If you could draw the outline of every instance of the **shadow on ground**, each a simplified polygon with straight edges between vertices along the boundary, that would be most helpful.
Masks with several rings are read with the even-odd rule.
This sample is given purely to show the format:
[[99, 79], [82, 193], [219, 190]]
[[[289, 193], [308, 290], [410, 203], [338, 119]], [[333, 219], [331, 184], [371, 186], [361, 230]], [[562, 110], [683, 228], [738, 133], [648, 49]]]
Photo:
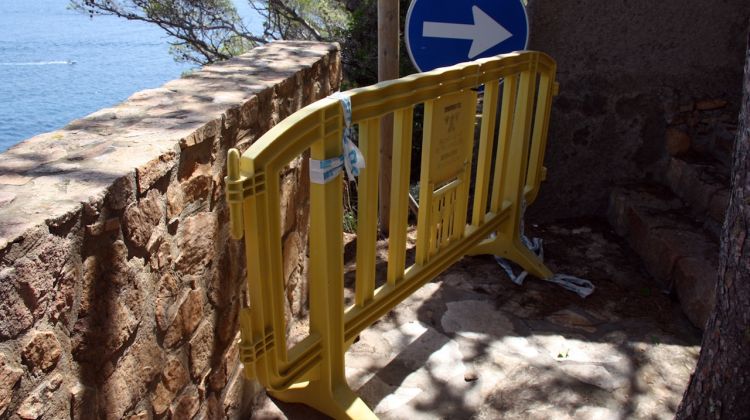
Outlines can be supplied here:
[[[638, 260], [606, 224], [593, 220], [576, 220], [543, 227], [530, 227], [531, 234], [544, 238], [547, 263], [553, 271], [590, 279], [597, 287], [593, 295], [584, 299], [551, 283], [529, 278], [522, 287], [511, 283], [492, 257], [466, 257], [436, 278], [363, 333], [348, 353], [346, 362], [349, 384], [378, 415], [385, 419], [473, 418], [478, 419], [514, 418], [563, 419], [672, 418], [699, 352], [700, 332], [692, 327], [671, 297], [655, 289]], [[326, 418], [303, 406], [267, 400], [255, 413], [253, 418]], [[349, 285], [354, 274], [352, 264], [346, 278]]]

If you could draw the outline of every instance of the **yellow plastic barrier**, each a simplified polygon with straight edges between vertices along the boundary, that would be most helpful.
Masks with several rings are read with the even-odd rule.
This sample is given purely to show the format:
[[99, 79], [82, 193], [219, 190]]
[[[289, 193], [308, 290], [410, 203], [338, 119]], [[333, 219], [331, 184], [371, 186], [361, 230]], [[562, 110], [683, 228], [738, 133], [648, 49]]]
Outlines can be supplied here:
[[[466, 63], [346, 92], [352, 103], [352, 122], [358, 126], [359, 147], [367, 164], [358, 178], [358, 213], [355, 302], [351, 307], [344, 307], [342, 175], [326, 183], [311, 183], [309, 288], [310, 330], [307, 338], [287, 349], [280, 216], [280, 171], [292, 160], [309, 150], [311, 159], [324, 160], [342, 156], [343, 109], [338, 99], [326, 98], [300, 110], [274, 127], [240, 156], [236, 150], [229, 151], [227, 189], [233, 238], [245, 237], [250, 305], [241, 311], [241, 358], [248, 376], [257, 379], [275, 397], [284, 401], [304, 403], [336, 419], [367, 419], [376, 417], [347, 385], [343, 355], [358, 334], [465, 255], [490, 254], [510, 259], [541, 279], [553, 275], [519, 240], [524, 203], [533, 203], [546, 172], [543, 163], [551, 101], [557, 90], [555, 61], [540, 52], [519, 52]], [[376, 289], [375, 265], [376, 261], [379, 133], [380, 116], [395, 113], [387, 282]], [[414, 106], [424, 104], [423, 134], [415, 263], [406, 267], [408, 202]], [[481, 118], [477, 121], [477, 87], [484, 85]], [[476, 125], [479, 130], [475, 175], [471, 178]], [[473, 200], [470, 204], [470, 186], [473, 186]]]

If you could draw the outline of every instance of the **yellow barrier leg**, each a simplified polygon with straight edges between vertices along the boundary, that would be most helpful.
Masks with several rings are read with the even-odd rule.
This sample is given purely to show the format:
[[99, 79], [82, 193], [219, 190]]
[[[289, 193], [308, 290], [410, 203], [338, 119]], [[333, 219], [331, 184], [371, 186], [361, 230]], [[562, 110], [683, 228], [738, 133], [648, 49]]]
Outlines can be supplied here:
[[[343, 220], [341, 174], [329, 182], [321, 184], [311, 183], [310, 220], [310, 334], [320, 336], [321, 350], [320, 375], [317, 379], [296, 384], [286, 390], [270, 393], [282, 401], [306, 404], [336, 419], [378, 419], [364, 402], [355, 395], [348, 385], [345, 376], [344, 355], [346, 348], [344, 333], [343, 250], [342, 224]], [[328, 159], [342, 154], [340, 129], [331, 133], [320, 132], [323, 139], [311, 146], [311, 158], [319, 160]]]
[[527, 248], [521, 241], [519, 236], [516, 240], [509, 239], [509, 235], [500, 233], [494, 238], [485, 240], [472, 249], [467, 255], [495, 255], [512, 261], [520, 266], [529, 273], [541, 279], [550, 279], [553, 275], [550, 269], [545, 265], [541, 259]]
[[377, 420], [377, 417], [363, 401], [345, 384], [336, 387], [332, 389], [327, 389], [318, 381], [300, 383], [283, 392], [268, 392], [271, 396], [283, 401], [293, 403], [301, 403], [309, 406], [337, 420]]
[[[471, 250], [467, 255], [491, 254], [508, 259], [518, 264], [531, 274], [543, 279], [549, 279], [554, 275], [536, 255], [522, 243], [520, 227], [523, 214], [523, 197], [524, 193], [530, 146], [527, 140], [531, 131], [532, 118], [536, 78], [536, 64], [520, 74], [520, 78], [511, 80], [503, 99], [503, 110], [515, 102], [515, 113], [501, 120], [501, 137], [505, 150], [498, 147], [501, 161], [505, 163], [496, 172], [495, 182], [492, 207], [495, 212], [500, 211], [500, 204], [506, 202], [511, 203], [509, 219], [502, 224], [495, 237], [482, 242]], [[522, 158], [505, 159], [506, 152], [510, 156]]]

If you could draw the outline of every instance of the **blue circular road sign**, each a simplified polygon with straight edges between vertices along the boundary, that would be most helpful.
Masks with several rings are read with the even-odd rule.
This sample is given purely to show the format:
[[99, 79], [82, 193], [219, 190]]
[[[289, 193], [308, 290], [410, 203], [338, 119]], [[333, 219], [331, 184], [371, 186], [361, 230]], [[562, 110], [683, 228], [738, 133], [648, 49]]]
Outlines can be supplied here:
[[525, 9], [520, 0], [413, 0], [407, 13], [405, 33], [407, 48], [412, 61], [419, 71], [428, 71], [436, 68], [496, 55], [513, 51], [526, 49], [529, 31], [528, 20]]

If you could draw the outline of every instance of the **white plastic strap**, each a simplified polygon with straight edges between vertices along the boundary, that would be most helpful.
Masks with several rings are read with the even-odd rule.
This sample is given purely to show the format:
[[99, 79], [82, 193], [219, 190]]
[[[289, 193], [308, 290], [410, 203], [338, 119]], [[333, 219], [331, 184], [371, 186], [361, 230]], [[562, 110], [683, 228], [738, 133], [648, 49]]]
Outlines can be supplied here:
[[337, 157], [325, 160], [320, 160], [310, 159], [310, 178], [311, 182], [319, 184], [324, 184], [335, 178], [341, 171], [344, 161], [343, 155]]
[[329, 96], [330, 98], [339, 100], [344, 112], [344, 121], [345, 125], [342, 137], [344, 155], [321, 161], [310, 159], [310, 176], [311, 182], [321, 184], [327, 183], [334, 178], [341, 172], [341, 167], [345, 168], [347, 175], [350, 180], [354, 180], [360, 173], [361, 169], [365, 167], [364, 157], [358, 148], [351, 139], [353, 137], [352, 118], [352, 108], [350, 96], [343, 92], [337, 92]]
[[[554, 274], [552, 278], [544, 280], [557, 284], [566, 289], [574, 292], [582, 298], [585, 298], [594, 292], [595, 287], [590, 281], [573, 276], [564, 274]], [[522, 232], [521, 241], [527, 248], [539, 257], [542, 262], [544, 261], [543, 239], [539, 238], [533, 238], [529, 239], [523, 232], [525, 231], [524, 215], [526, 207], [525, 199], [522, 204], [522, 210], [520, 231]], [[514, 284], [522, 285], [528, 274], [525, 270], [517, 275], [514, 272], [511, 262], [498, 256], [494, 256], [496, 261], [506, 273]]]
[[[574, 292], [583, 298], [587, 297], [594, 292], [595, 287], [589, 280], [583, 279], [571, 275], [555, 273], [552, 278], [544, 280], [557, 284], [566, 289]], [[528, 275], [528, 271], [522, 271], [516, 275], [510, 261], [497, 256], [494, 257], [496, 261], [509, 277], [513, 283], [521, 286]], [[543, 261], [543, 242], [541, 238], [534, 238], [530, 239], [524, 235], [522, 238], [523, 243]]]
[[350, 96], [343, 92], [336, 92], [329, 97], [339, 100], [344, 112], [344, 127], [342, 140], [344, 152], [344, 165], [348, 176], [350, 180], [354, 180], [360, 173], [361, 169], [365, 167], [365, 163], [364, 158], [361, 152], [352, 140], [353, 135], [352, 118], [352, 106]]

